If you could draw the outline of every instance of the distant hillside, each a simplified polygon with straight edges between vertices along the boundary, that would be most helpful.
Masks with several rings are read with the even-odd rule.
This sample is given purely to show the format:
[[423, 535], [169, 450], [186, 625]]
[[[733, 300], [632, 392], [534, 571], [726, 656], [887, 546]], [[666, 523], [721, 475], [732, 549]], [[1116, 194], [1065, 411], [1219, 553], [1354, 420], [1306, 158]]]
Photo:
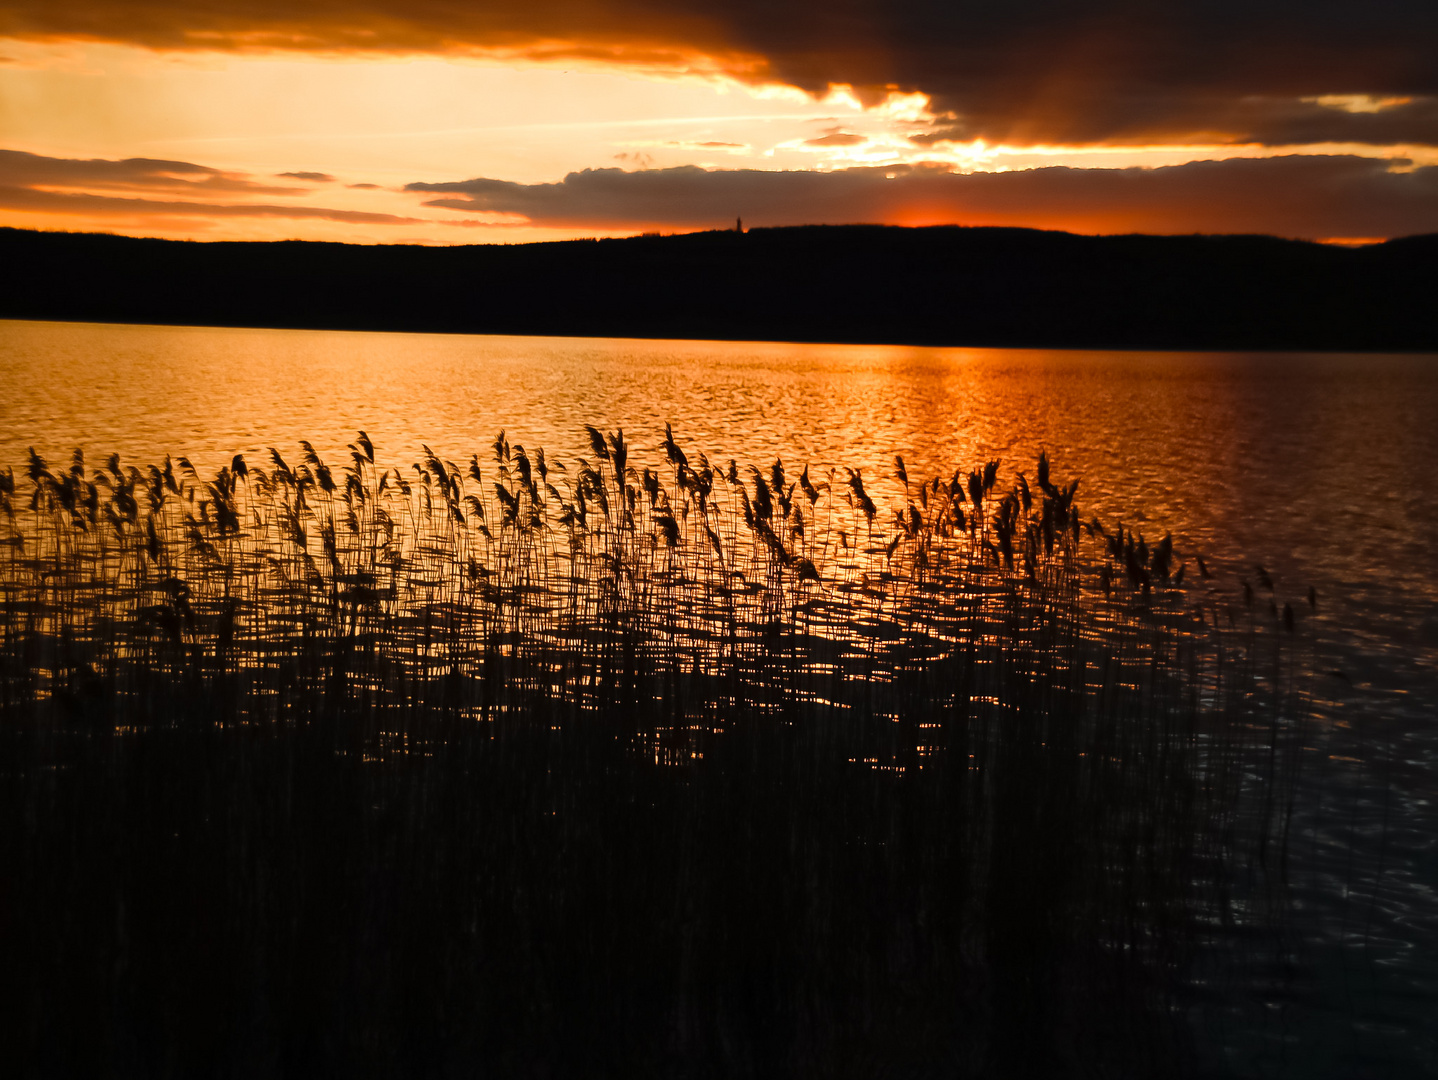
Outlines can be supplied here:
[[940, 227], [819, 226], [522, 245], [437, 248], [310, 243], [199, 243], [0, 229], [0, 317], [187, 324], [444, 332], [1019, 346], [1199, 349], [1438, 350], [1438, 234], [1352, 250], [1258, 236], [1094, 237], [1016, 229]]

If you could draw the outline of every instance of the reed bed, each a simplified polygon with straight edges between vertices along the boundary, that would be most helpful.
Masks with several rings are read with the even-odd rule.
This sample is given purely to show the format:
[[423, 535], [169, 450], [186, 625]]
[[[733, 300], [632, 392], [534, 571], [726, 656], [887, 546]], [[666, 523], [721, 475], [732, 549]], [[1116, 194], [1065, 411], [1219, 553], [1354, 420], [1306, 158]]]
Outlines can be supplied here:
[[1182, 1073], [1204, 1059], [1189, 1018], [1204, 993], [1190, 976], [1197, 949], [1217, 935], [1268, 942], [1274, 932], [1304, 710], [1300, 636], [1262, 572], [1224, 607], [1162, 541], [1080, 515], [1077, 486], [1051, 478], [1048, 460], [1005, 479], [997, 461], [919, 481], [897, 459], [892, 477], [746, 466], [685, 451], [666, 429], [662, 461], [634, 462], [624, 433], [589, 430], [587, 452], [563, 463], [499, 438], [462, 464], [429, 452], [409, 469], [382, 468], [364, 432], [336, 468], [313, 451], [232, 463], [207, 480], [183, 458], [150, 467], [41, 460], [0, 478], [0, 770], [4, 776], [5, 940], [16, 943], [5, 1016], [22, 1074], [751, 1075]]

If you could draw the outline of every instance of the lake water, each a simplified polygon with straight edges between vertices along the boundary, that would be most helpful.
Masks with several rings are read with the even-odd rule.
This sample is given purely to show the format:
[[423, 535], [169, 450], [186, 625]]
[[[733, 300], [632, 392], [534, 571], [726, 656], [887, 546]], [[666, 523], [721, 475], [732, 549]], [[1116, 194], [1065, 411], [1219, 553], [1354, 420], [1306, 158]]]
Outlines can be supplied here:
[[0, 464], [22, 469], [30, 445], [56, 463], [81, 446], [95, 465], [112, 451], [134, 464], [185, 454], [203, 471], [276, 446], [293, 462], [301, 438], [337, 462], [359, 428], [373, 437], [381, 464], [408, 466], [427, 444], [446, 459], [487, 458], [495, 434], [566, 460], [587, 448], [583, 425], [625, 429], [639, 462], [657, 462], [666, 421], [684, 448], [743, 464], [862, 468], [872, 491], [894, 495], [893, 455], [903, 454], [912, 476], [946, 475], [998, 458], [1007, 477], [1047, 449], [1059, 479], [1079, 478], [1083, 515], [1131, 525], [1155, 540], [1171, 529], [1180, 561], [1203, 555], [1222, 597], [1241, 605], [1241, 577], [1255, 582], [1259, 563], [1274, 577], [1278, 604], [1291, 601], [1315, 644], [1314, 735], [1293, 872], [1293, 972], [1263, 992], [1230, 994], [1227, 1069], [1239, 1075], [1420, 1075], [1438, 1065], [1432, 1016], [1438, 1012], [1438, 726], [1438, 480], [1438, 356], [1134, 353], [415, 335], [0, 322]]

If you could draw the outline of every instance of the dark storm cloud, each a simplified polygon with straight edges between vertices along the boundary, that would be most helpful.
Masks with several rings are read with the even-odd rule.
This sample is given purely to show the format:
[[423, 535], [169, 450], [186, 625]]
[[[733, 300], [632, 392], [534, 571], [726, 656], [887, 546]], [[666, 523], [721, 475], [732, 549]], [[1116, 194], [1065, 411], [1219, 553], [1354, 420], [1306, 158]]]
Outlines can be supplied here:
[[1365, 108], [1355, 111], [1308, 102], [1239, 103], [1232, 128], [1238, 133], [1236, 141], [1267, 143], [1273, 145], [1327, 142], [1379, 145], [1408, 144], [1438, 145], [1438, 98], [1426, 97], [1390, 105], [1371, 111]]
[[296, 194], [296, 189], [259, 185], [239, 176], [192, 163], [152, 159], [86, 160], [53, 158], [12, 150], [0, 150], [0, 209], [119, 218], [281, 218], [337, 221], [358, 224], [417, 224], [419, 219], [383, 214], [318, 207], [264, 203], [199, 201], [172, 197], [177, 194], [211, 196]]
[[187, 0], [0, 0], [0, 37], [114, 39], [163, 48], [267, 48], [329, 51], [458, 53], [491, 50], [543, 59], [585, 59], [642, 65], [682, 66], [701, 54], [740, 77], [777, 79], [814, 91], [842, 82], [873, 95], [890, 86], [929, 93], [963, 136], [1015, 142], [1168, 141], [1193, 137], [1433, 142], [1432, 103], [1367, 117], [1302, 106], [1302, 99], [1336, 94], [1433, 99], [1438, 93], [1438, 5], [1431, 0], [1054, 0], [736, 0], [506, 0], [460, 3], [449, 0], [220, 0], [200, 6]]
[[739, 215], [756, 226], [855, 222], [1034, 226], [1087, 232], [1264, 233], [1306, 238], [1383, 237], [1438, 231], [1438, 167], [1392, 171], [1386, 162], [1350, 156], [1290, 156], [1201, 162], [1156, 169], [1093, 169], [1049, 168], [1018, 172], [957, 174], [930, 167], [860, 168], [823, 173], [683, 168], [630, 172], [606, 168], [571, 174], [558, 183], [529, 185], [484, 178], [455, 183], [410, 184], [406, 190], [435, 195], [426, 206], [470, 212], [521, 214], [537, 225], [574, 228], [721, 227]]
[[[1377, 97], [1371, 104], [1360, 100], [1367, 95], [1354, 95], [1360, 99], [1343, 105], [1296, 98], [1247, 97], [1231, 100], [1208, 98], [1187, 101], [1168, 99], [1133, 104], [1128, 116], [1077, 118], [1069, 126], [1069, 141], [1080, 143], [1141, 144], [1154, 141], [1291, 146], [1314, 144], [1352, 144], [1387, 147], [1397, 145], [1438, 146], [1438, 97], [1416, 97], [1387, 102]], [[982, 126], [973, 121], [936, 124], [909, 137], [918, 145], [931, 145], [946, 141], [966, 142], [985, 133]]]

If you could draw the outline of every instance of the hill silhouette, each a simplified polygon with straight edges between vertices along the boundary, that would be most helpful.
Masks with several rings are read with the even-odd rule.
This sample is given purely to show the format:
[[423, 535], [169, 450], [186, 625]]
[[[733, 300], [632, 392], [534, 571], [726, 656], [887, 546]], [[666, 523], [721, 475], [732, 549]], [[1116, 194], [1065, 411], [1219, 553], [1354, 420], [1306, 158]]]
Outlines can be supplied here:
[[1438, 234], [1352, 249], [1262, 236], [1086, 236], [1022, 229], [953, 227], [813, 226], [503, 246], [367, 246], [309, 242], [189, 242], [0, 229], [0, 317], [37, 319], [364, 330], [1001, 346], [1197, 349], [1438, 350]]

